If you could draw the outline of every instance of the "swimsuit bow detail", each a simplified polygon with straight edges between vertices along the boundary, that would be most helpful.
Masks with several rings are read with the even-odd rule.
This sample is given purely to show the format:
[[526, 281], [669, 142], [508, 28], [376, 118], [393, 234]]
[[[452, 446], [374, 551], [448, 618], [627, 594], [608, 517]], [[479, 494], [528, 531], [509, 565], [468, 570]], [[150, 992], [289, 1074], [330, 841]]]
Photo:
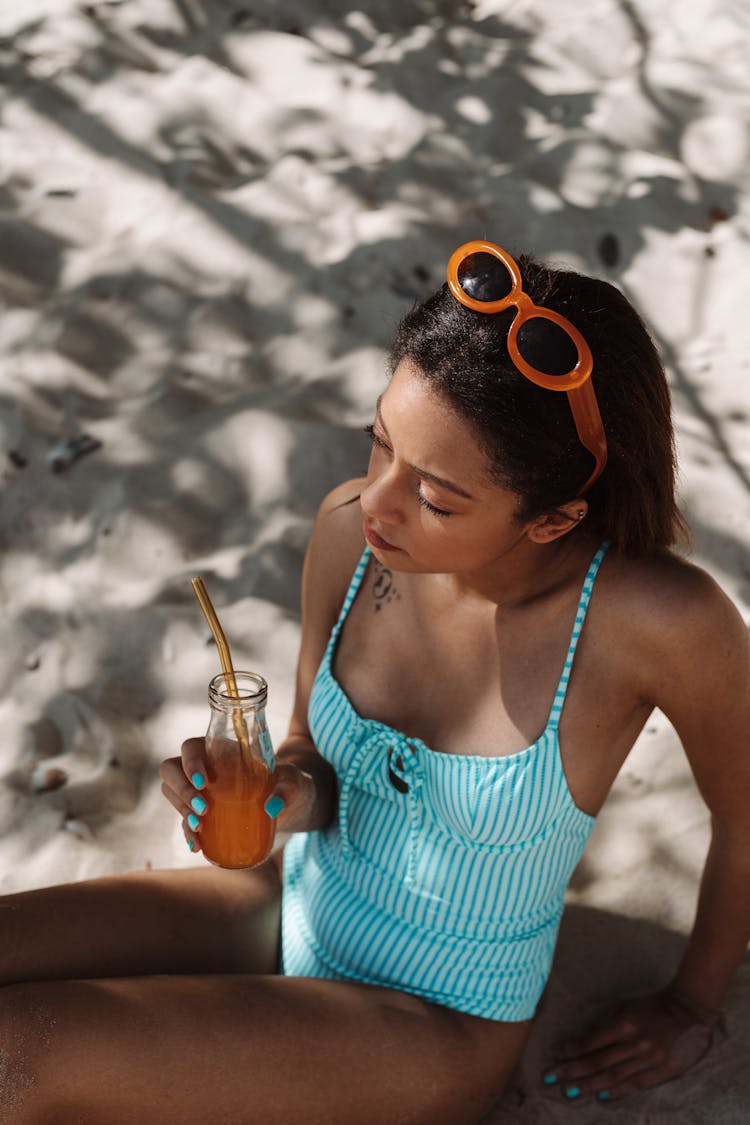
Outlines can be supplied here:
[[[358, 743], [348, 762], [340, 788], [338, 808], [338, 822], [344, 855], [350, 855], [352, 847], [349, 825], [349, 812], [352, 789], [368, 763], [372, 763], [378, 776], [387, 780], [382, 787], [396, 798], [404, 801], [409, 819], [409, 843], [407, 860], [406, 883], [412, 885], [416, 872], [419, 836], [423, 812], [419, 794], [424, 778], [421, 744], [408, 739], [404, 735], [375, 721], [358, 719], [350, 725], [350, 738]], [[366, 729], [362, 738], [362, 726]]]
[[339, 787], [337, 819], [324, 830], [294, 834], [285, 847], [282, 940], [284, 972], [289, 975], [351, 980], [403, 990], [435, 1003], [487, 1019], [512, 1021], [532, 1019], [548, 976], [567, 885], [595, 821], [575, 805], [561, 761], [558, 728], [574, 658], [596, 574], [607, 546], [603, 544], [592, 560], [583, 584], [565, 661], [544, 732], [534, 744], [508, 756], [466, 754], [442, 752], [379, 721], [361, 716], [333, 672], [337, 641], [368, 566], [369, 547], [362, 554], [316, 676], [308, 708], [310, 731], [321, 756], [335, 769]]

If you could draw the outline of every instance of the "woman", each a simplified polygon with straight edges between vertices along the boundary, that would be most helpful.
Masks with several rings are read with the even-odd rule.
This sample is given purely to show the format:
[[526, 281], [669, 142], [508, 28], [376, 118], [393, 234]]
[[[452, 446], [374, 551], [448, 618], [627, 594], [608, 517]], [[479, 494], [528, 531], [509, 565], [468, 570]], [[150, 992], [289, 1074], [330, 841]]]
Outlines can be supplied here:
[[[669, 401], [664, 375], [648, 333], [621, 294], [603, 282], [554, 271], [485, 243], [463, 246], [450, 260], [448, 285], [404, 318], [393, 343], [391, 379], [375, 410], [368, 478], [341, 485], [322, 503], [304, 566], [302, 639], [295, 708], [268, 810], [292, 836], [284, 855], [246, 873], [203, 868], [114, 878], [6, 897], [0, 1083], [14, 1123], [54, 1120], [276, 1122], [457, 1125], [478, 1121], [501, 1091], [521, 1053], [549, 970], [565, 886], [613, 780], [654, 706], [668, 714], [681, 738], [714, 826], [694, 928], [670, 987], [607, 1016], [543, 1078], [568, 1098], [615, 1098], [675, 1077], [703, 1055], [750, 932], [750, 832], [744, 806], [750, 770], [741, 742], [750, 720], [747, 634], [738, 614], [708, 576], [669, 552], [679, 531]], [[162, 769], [165, 794], [181, 814], [189, 846], [200, 850], [200, 818], [208, 806], [202, 739], [191, 739]]]

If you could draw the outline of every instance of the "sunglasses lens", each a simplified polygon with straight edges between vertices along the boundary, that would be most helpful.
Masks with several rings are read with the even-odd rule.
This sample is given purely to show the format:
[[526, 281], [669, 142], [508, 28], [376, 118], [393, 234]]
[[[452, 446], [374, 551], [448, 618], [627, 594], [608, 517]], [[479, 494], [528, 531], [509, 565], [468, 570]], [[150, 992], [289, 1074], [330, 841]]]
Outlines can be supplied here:
[[466, 257], [461, 263], [457, 272], [458, 283], [466, 294], [478, 301], [491, 302], [501, 300], [508, 295], [512, 287], [512, 278], [502, 261], [490, 253], [480, 252]]
[[563, 328], [548, 319], [536, 316], [524, 322], [518, 330], [517, 345], [522, 358], [534, 369], [544, 374], [554, 376], [564, 376], [573, 370], [579, 358], [577, 349], [571, 338]]

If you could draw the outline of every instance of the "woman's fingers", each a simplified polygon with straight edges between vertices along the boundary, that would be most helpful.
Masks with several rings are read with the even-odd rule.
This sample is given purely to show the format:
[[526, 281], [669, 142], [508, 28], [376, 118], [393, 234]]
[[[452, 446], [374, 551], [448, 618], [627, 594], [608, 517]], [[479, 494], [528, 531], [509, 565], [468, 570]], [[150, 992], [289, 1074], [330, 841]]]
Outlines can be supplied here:
[[199, 790], [206, 786], [207, 774], [205, 758], [205, 738], [189, 738], [182, 744], [181, 751], [182, 766], [185, 776], [190, 782], [192, 786]]
[[[694, 1024], [677, 1037], [668, 1049], [663, 1049], [657, 1052], [658, 1062], [641, 1069], [614, 1075], [606, 1088], [613, 1099], [637, 1092], [673, 1079], [700, 1060], [710, 1048], [712, 1040], [712, 1030], [699, 1024]], [[655, 1060], [653, 1054], [643, 1056], [652, 1064]]]
[[651, 1060], [648, 1046], [645, 1042], [638, 1040], [594, 1052], [584, 1057], [554, 1068], [555, 1083], [546, 1083], [556, 1085], [566, 1099], [574, 1099], [588, 1095], [604, 1093], [614, 1097], [614, 1090], [620, 1090], [644, 1071], [650, 1069]]
[[637, 1032], [636, 1025], [622, 1005], [602, 1011], [587, 1029], [584, 1034], [563, 1044], [557, 1051], [558, 1060], [575, 1059], [632, 1039]]
[[[182, 817], [186, 840], [193, 851], [200, 850], [201, 819], [209, 807], [209, 798], [206, 787], [207, 773], [205, 758], [205, 739], [193, 738], [183, 742], [180, 758], [167, 759], [160, 767], [163, 794]], [[273, 787], [265, 803], [266, 814], [276, 821], [279, 830], [289, 832], [309, 829], [316, 798], [315, 784], [311, 776], [291, 763], [279, 762], [273, 780]]]
[[569, 1062], [558, 1068], [559, 1075], [567, 1079], [574, 1080], [585, 1079], [612, 1071], [618, 1067], [627, 1067], [635, 1060], [639, 1060], [644, 1054], [648, 1053], [649, 1045], [644, 1041], [638, 1040], [624, 1042], [587, 1054]]
[[620, 1078], [613, 1077], [606, 1088], [596, 1093], [597, 1100], [604, 1102], [621, 1098], [655, 1086], [667, 1080], [658, 1069], [646, 1067]]
[[164, 781], [162, 781], [161, 789], [162, 793], [182, 817], [182, 825], [187, 844], [191, 851], [197, 852], [201, 850], [199, 834], [201, 823], [201, 813], [197, 812], [190, 804]]
[[681, 1073], [700, 1059], [711, 1045], [712, 1029], [695, 1021], [683, 1011], [674, 1008], [662, 993], [627, 1002], [597, 1021], [590, 1031], [561, 1050], [556, 1061], [543, 1078], [544, 1084], [557, 1088], [568, 1099], [594, 1094], [603, 1102], [668, 1081]]
[[205, 794], [201, 795], [200, 788], [190, 782], [184, 773], [183, 764], [180, 759], [174, 758], [163, 762], [159, 771], [162, 782], [162, 789], [166, 797], [181, 814], [186, 816], [193, 812], [202, 815], [207, 805]]
[[279, 831], [301, 831], [309, 827], [309, 821], [315, 798], [315, 788], [312, 777], [291, 763], [279, 763], [276, 770], [273, 789], [266, 802], [265, 807], [267, 814], [276, 820]]
[[206, 771], [204, 755], [204, 740], [200, 737], [183, 742], [181, 757], [169, 759], [160, 766], [160, 775], [162, 779], [162, 793], [182, 817], [183, 829], [188, 845], [192, 851], [200, 851], [200, 842], [199, 835], [202, 817], [208, 808], [206, 793], [201, 793], [206, 784]]

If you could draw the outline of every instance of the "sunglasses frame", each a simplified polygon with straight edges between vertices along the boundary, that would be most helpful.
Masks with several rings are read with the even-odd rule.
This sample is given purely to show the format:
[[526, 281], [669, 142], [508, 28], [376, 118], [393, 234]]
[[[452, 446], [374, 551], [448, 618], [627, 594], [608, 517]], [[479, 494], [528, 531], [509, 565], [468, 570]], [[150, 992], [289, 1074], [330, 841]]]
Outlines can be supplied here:
[[[519, 372], [531, 382], [545, 389], [566, 392], [579, 440], [595, 459], [594, 469], [580, 491], [585, 493], [600, 476], [607, 462], [607, 443], [603, 424], [592, 384], [593, 358], [589, 346], [581, 333], [567, 318], [553, 310], [536, 304], [524, 290], [520, 270], [512, 256], [500, 246], [486, 240], [473, 240], [462, 245], [452, 254], [447, 267], [447, 281], [451, 294], [465, 307], [484, 314], [495, 314], [514, 306], [517, 311], [508, 331], [507, 348], [510, 359]], [[552, 376], [538, 370], [525, 361], [519, 350], [517, 336], [522, 325], [531, 318], [545, 318], [560, 327], [568, 336], [576, 348], [578, 359], [574, 367], [563, 376]], [[512, 281], [510, 292], [497, 301], [483, 301], [472, 297], [463, 290], [459, 281], [459, 269], [467, 257], [480, 253], [490, 254], [502, 262]]]

